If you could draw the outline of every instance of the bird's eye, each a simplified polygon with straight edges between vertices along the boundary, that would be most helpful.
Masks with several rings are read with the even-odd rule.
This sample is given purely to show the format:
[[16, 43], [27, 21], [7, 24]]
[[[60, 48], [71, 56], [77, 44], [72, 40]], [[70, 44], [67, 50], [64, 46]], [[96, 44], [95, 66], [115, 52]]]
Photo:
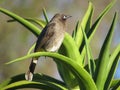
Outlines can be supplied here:
[[64, 15], [63, 18], [64, 19], [66, 19], [68, 17]]
[[63, 15], [62, 18], [64, 20], [65, 20], [71, 17], [72, 16], [67, 15]]

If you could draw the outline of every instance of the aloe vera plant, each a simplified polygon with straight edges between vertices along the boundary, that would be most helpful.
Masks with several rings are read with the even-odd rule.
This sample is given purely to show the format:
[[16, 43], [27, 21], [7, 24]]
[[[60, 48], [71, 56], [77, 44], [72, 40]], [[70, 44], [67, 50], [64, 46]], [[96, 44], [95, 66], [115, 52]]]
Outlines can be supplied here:
[[[29, 49], [27, 54], [24, 56], [11, 61], [6, 63], [6, 64], [10, 64], [30, 58], [37, 56], [47, 56], [53, 58], [53, 59], [57, 65], [59, 73], [63, 81], [58, 80], [49, 76], [40, 73], [36, 74], [35, 75], [33, 81], [29, 82], [24, 79], [24, 74], [17, 75], [10, 78], [6, 80], [0, 84], [0, 90], [11, 90], [25, 88], [35, 88], [47, 90], [110, 90], [108, 89], [114, 90], [119, 88], [120, 83], [120, 79], [114, 80], [114, 75], [119, 60], [120, 54], [120, 45], [117, 46], [115, 50], [111, 53], [110, 52], [110, 48], [112, 37], [113, 37], [114, 29], [117, 19], [117, 12], [115, 12], [109, 31], [105, 39], [97, 59], [94, 58], [92, 54], [91, 49], [89, 44], [93, 36], [94, 36], [98, 26], [103, 18], [113, 6], [115, 2], [114, 0], [113, 0], [99, 15], [94, 23], [91, 22], [94, 9], [93, 4], [90, 2], [87, 10], [81, 22], [78, 21], [76, 25], [75, 29], [72, 34], [72, 37], [70, 34], [66, 33], [63, 43], [61, 47], [57, 53], [47, 52], [40, 52], [34, 53], [30, 52], [34, 49], [35, 45], [35, 44]], [[26, 19], [19, 16], [5, 9], [1, 8], [0, 7], [0, 12], [1, 12], [13, 18], [13, 20], [9, 20], [9, 22], [13, 21], [17, 21], [25, 27], [30, 31], [37, 37], [40, 34], [41, 30], [35, 26], [32, 22], [34, 22], [39, 25], [43, 28], [48, 22], [47, 14], [45, 9], [43, 9], [43, 13], [45, 18], [45, 21], [39, 19], [29, 18]], [[87, 56], [87, 59], [85, 59], [85, 56]], [[84, 62], [88, 62], [87, 64]]]

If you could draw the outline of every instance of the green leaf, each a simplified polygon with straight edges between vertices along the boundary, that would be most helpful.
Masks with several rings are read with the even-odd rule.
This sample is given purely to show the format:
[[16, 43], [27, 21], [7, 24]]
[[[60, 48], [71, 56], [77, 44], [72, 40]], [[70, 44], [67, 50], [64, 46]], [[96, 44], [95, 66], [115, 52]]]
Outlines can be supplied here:
[[120, 53], [120, 45], [117, 46], [117, 47], [112, 54], [111, 53], [110, 59], [108, 63], [107, 69], [109, 70], [109, 74], [108, 74], [106, 82], [104, 87], [105, 89], [106, 90], [110, 88], [112, 81], [114, 77], [115, 72], [119, 61]]
[[83, 32], [83, 28], [82, 30], [85, 42], [86, 45], [85, 45], [88, 59], [88, 66], [89, 72], [93, 78], [95, 71], [95, 64], [91, 51], [90, 53], [90, 48], [87, 37], [84, 31]]
[[0, 7], [0, 12], [1, 12], [9, 16], [23, 25], [27, 28], [29, 29], [27, 30], [30, 30], [33, 34], [34, 32], [34, 35], [38, 36], [40, 32], [40, 29], [38, 28], [34, 25], [28, 21], [17, 15], [5, 9], [1, 8]]
[[[72, 37], [67, 33], [66, 32], [65, 37], [63, 41], [64, 48], [61, 49], [60, 47], [60, 51], [64, 50], [62, 54], [65, 55], [68, 57], [69, 57], [74, 60], [81, 66], [83, 67], [82, 60], [83, 59], [80, 54], [78, 49]], [[66, 54], [64, 54], [64, 53], [65, 53]]]
[[[43, 28], [45, 27], [46, 23], [46, 22], [40, 19], [34, 18], [24, 18], [24, 19], [37, 24]], [[6, 21], [10, 22], [15, 22], [17, 20], [11, 19]]]
[[[59, 87], [57, 87], [57, 85], [55, 86], [54, 83], [53, 84], [51, 83], [51, 84], [48, 84], [48, 83], [47, 84], [44, 84], [44, 83], [33, 82], [34, 81], [30, 82], [30, 81], [25, 81], [24, 79], [23, 81], [18, 81], [18, 82], [13, 83], [6, 86], [6, 87], [2, 88], [2, 90], [16, 90], [16, 89], [21, 89], [21, 88], [38, 88], [38, 89], [44, 89], [44, 90], [48, 90], [49, 89], [49, 90], [63, 90], [63, 88], [59, 88]], [[68, 90], [64, 88], [64, 90]], [[59, 86], [59, 85], [58, 86]]]
[[21, 60], [34, 57], [41, 56], [47, 56], [55, 58], [58, 58], [55, 60], [59, 60], [61, 63], [65, 63], [68, 67], [69, 69], [70, 67], [70, 71], [71, 70], [75, 73], [73, 73], [77, 78], [78, 76], [78, 80], [82, 82], [80, 83], [83, 83], [86, 90], [97, 90], [96, 87], [96, 86], [93, 80], [90, 75], [86, 72], [87, 71], [80, 66], [80, 65], [75, 62], [70, 58], [64, 56], [56, 53], [46, 52], [39, 52], [31, 54], [30, 54], [26, 56], [19, 58], [7, 63], [8, 64], [15, 62], [21, 61]]
[[81, 28], [82, 29], [87, 32], [89, 31], [91, 23], [91, 19], [93, 12], [93, 6], [91, 2], [89, 2], [89, 5], [87, 11], [84, 16], [80, 25], [78, 22], [78, 28], [76, 29], [79, 29], [75, 31], [77, 31], [76, 34], [75, 40], [76, 44], [78, 47], [79, 48], [80, 47], [83, 40], [83, 36], [82, 32]]
[[8, 89], [6, 90], [11, 89], [9, 90], [24, 88], [35, 88], [47, 90], [49, 89], [50, 90], [67, 90], [67, 88], [66, 88], [64, 83], [53, 78], [42, 74], [36, 74], [35, 73], [34, 78], [32, 82], [28, 81], [25, 81], [24, 74], [19, 74], [21, 75], [18, 75], [6, 80], [6, 81], [2, 82], [5, 83], [7, 80], [8, 81], [10, 82], [6, 84], [6, 87], [4, 83], [4, 87], [0, 87], [1, 90], [3, 90], [3, 89], [5, 90]]
[[[113, 6], [115, 4], [116, 0], [113, 0], [101, 13], [98, 17], [95, 22], [90, 29], [87, 34], [88, 40], [88, 42], [90, 42], [94, 35], [100, 23], [103, 18]], [[84, 41], [82, 44], [82, 47], [80, 48], [81, 56], [83, 56], [84, 57], [86, 53], [84, 45]], [[83, 29], [84, 31], [84, 28]]]
[[46, 22], [40, 19], [32, 18], [27, 18], [25, 19], [31, 22], [33, 22], [37, 24], [43, 28], [45, 27], [46, 23]]
[[110, 46], [112, 39], [114, 29], [116, 21], [116, 15], [117, 17], [116, 13], [115, 13], [111, 26], [105, 40], [101, 49], [98, 61], [96, 67], [97, 65], [96, 69], [96, 73], [95, 77], [96, 75], [95, 80], [98, 90], [103, 90], [105, 82], [107, 78], [108, 74], [110, 70], [110, 68], [107, 68], [108, 64], [108, 62], [111, 62], [109, 61], [110, 57], [109, 59], [110, 51]]
[[103, 18], [109, 11], [113, 6], [115, 4], [116, 0], [113, 0], [101, 13], [98, 17], [95, 22], [92, 26], [87, 35], [90, 39], [91, 40], [95, 33], [100, 23]]

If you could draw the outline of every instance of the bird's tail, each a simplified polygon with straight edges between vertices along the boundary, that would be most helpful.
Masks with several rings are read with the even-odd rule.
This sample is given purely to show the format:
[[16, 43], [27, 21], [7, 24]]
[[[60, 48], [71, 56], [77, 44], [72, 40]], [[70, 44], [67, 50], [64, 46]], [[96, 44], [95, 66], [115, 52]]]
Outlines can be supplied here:
[[29, 67], [29, 69], [27, 73], [26, 71], [25, 78], [26, 80], [31, 81], [32, 81], [33, 77], [33, 75], [36, 65], [38, 61], [38, 58], [33, 58]]

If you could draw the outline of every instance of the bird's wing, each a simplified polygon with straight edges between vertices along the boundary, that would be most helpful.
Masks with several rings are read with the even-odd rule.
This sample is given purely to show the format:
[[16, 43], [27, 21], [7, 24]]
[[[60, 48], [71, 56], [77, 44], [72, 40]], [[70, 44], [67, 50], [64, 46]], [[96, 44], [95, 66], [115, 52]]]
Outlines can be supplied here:
[[35, 50], [34, 51], [36, 52], [40, 50], [44, 44], [48, 41], [51, 36], [52, 38], [52, 36], [54, 33], [54, 29], [55, 23], [51, 23], [47, 25], [42, 31], [39, 37], [38, 38], [37, 42], [36, 43]]

